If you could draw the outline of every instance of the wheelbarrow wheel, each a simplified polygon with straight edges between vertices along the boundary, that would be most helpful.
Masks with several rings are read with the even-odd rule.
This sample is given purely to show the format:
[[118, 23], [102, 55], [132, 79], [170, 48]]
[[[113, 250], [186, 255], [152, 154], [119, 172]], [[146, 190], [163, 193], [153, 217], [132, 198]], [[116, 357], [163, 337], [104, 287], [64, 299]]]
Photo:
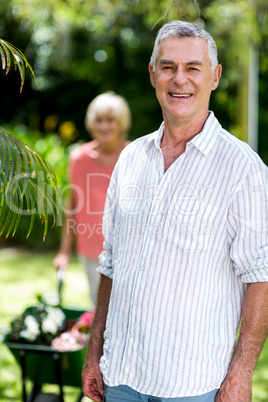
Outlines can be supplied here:
[[36, 397], [41, 391], [41, 386], [39, 384], [35, 383], [34, 383], [33, 387], [28, 397], [27, 396], [27, 400], [25, 399], [26, 397], [26, 390], [24, 389], [23, 391], [24, 395], [24, 399], [22, 399], [27, 401], [25, 402], [34, 402], [34, 401]]
[[37, 394], [33, 401], [34, 402], [59, 402], [61, 401], [60, 396], [52, 393], [45, 393], [41, 392]]

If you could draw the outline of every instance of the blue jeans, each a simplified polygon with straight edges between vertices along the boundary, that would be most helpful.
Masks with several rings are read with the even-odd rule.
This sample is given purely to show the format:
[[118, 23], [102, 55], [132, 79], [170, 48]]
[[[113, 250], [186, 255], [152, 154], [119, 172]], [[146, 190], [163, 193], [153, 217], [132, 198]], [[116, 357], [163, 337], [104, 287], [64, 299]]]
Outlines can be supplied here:
[[218, 389], [212, 391], [203, 395], [191, 397], [167, 398], [156, 397], [148, 395], [142, 394], [125, 385], [120, 385], [115, 387], [111, 387], [104, 384], [104, 402], [117, 402], [121, 401], [130, 402], [214, 402], [215, 397], [218, 391]]

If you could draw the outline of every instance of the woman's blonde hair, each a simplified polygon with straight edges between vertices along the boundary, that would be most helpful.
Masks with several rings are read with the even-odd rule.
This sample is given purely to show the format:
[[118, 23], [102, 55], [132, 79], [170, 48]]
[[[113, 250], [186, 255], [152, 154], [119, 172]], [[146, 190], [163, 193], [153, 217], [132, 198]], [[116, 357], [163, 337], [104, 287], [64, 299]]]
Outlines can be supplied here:
[[106, 92], [94, 98], [88, 106], [86, 113], [85, 120], [85, 126], [88, 132], [92, 132], [92, 127], [97, 115], [101, 115], [105, 114], [110, 111], [112, 111], [116, 120], [119, 124], [123, 136], [126, 136], [130, 128], [131, 124], [131, 114], [130, 109], [127, 102], [122, 96], [118, 95], [113, 92]]

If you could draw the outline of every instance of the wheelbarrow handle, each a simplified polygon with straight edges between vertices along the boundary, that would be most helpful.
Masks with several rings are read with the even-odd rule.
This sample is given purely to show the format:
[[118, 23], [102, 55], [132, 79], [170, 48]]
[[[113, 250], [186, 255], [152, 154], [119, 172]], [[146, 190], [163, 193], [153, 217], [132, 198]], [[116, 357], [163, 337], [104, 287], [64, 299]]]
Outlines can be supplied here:
[[58, 285], [58, 291], [60, 303], [61, 305], [61, 296], [62, 292], [63, 282], [65, 275], [65, 269], [60, 268], [59, 270], [58, 268], [57, 275], [59, 284]]

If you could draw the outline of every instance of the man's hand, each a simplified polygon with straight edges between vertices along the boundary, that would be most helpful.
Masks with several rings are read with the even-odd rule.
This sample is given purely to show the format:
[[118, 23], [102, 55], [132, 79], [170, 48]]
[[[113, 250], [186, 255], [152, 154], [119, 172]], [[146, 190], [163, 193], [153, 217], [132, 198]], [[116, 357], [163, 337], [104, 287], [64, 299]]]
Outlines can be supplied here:
[[99, 366], [99, 361], [91, 358], [88, 353], [82, 372], [83, 390], [83, 394], [93, 400], [93, 401], [100, 402], [103, 400], [103, 381]]
[[215, 402], [252, 402], [252, 386], [251, 384], [255, 366], [266, 338], [268, 327], [268, 312], [267, 308], [268, 294], [268, 283], [263, 283], [251, 283], [247, 285], [243, 304], [241, 330], [237, 346], [230, 365], [227, 375], [220, 388], [215, 398]]
[[110, 297], [112, 286], [112, 280], [105, 276], [101, 275], [96, 309], [93, 324], [91, 330], [91, 335], [89, 340], [88, 351], [85, 359], [85, 363], [82, 371], [83, 391], [84, 395], [96, 402], [101, 402], [103, 398], [104, 388], [103, 380], [99, 365], [100, 359], [103, 352], [103, 334], [104, 332]]
[[252, 402], [252, 391], [251, 380], [238, 375], [234, 376], [228, 374], [226, 378], [222, 384], [215, 398], [215, 402]]

